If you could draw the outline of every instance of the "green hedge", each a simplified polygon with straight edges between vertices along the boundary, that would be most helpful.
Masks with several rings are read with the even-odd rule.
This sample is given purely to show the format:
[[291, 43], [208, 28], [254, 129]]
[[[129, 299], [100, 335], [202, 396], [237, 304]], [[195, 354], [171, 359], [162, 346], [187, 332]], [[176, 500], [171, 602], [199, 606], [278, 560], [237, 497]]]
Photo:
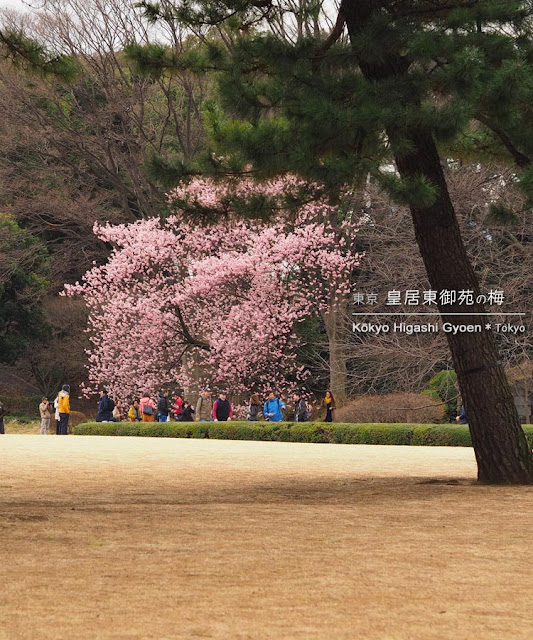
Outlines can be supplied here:
[[[418, 445], [425, 446], [472, 446], [468, 427], [464, 425], [397, 424], [393, 423], [379, 424], [309, 423], [233, 421], [229, 422], [177, 423], [86, 423], [73, 427], [74, 435], [93, 435], [223, 439], [320, 443], [357, 444]], [[533, 425], [525, 425], [524, 430], [531, 446], [533, 446]]]

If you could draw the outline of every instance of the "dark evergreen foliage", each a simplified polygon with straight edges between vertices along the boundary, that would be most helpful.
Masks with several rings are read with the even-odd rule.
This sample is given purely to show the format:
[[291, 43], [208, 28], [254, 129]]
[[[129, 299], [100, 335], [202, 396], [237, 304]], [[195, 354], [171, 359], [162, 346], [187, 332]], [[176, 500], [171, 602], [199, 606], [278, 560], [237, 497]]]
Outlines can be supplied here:
[[0, 362], [10, 364], [25, 354], [31, 344], [46, 339], [49, 334], [49, 328], [45, 320], [43, 308], [41, 303], [47, 288], [50, 262], [46, 248], [42, 242], [19, 227], [12, 217], [6, 214], [0, 214]]
[[78, 74], [80, 70], [79, 66], [73, 58], [69, 56], [52, 52], [44, 45], [29, 37], [19, 30], [0, 31], [0, 58], [9, 59], [21, 69], [46, 75], [54, 75], [68, 82], [72, 81]]

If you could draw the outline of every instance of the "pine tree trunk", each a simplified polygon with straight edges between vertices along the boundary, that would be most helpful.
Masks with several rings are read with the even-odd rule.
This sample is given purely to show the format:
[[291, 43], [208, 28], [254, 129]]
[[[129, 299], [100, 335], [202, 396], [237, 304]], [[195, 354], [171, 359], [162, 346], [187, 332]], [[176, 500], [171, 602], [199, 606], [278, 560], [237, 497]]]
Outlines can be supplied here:
[[[486, 317], [473, 316], [443, 317], [453, 324], [481, 325], [481, 332], [446, 334], [449, 344], [468, 420], [478, 467], [478, 480], [485, 483], [502, 484], [533, 484], [533, 456], [522, 429], [511, 391], [498, 357], [494, 337], [491, 331], [485, 329]], [[409, 132], [411, 152], [394, 157], [401, 178], [425, 176], [438, 187], [438, 197], [430, 207], [420, 208], [412, 206], [411, 211], [417, 241], [432, 290], [473, 290], [475, 295], [479, 294], [478, 282], [465, 250], [454, 209], [450, 198], [435, 142], [430, 131], [421, 127]], [[379, 9], [379, 3], [374, 0], [344, 0], [341, 7], [352, 41], [364, 28], [372, 14]], [[361, 60], [359, 65], [365, 79], [377, 82], [386, 78], [407, 76], [408, 65], [400, 55], [389, 55], [385, 60], [372, 64]], [[456, 305], [439, 305], [440, 313], [459, 313], [465, 311], [465, 307]], [[473, 314], [485, 311], [481, 304], [467, 307]], [[393, 149], [396, 135], [394, 130], [387, 130]]]
[[328, 314], [323, 314], [324, 323], [328, 339], [329, 353], [330, 381], [330, 390], [335, 399], [337, 406], [341, 406], [346, 400], [347, 380], [347, 371], [346, 352], [345, 347], [346, 343], [345, 338], [346, 317], [345, 317], [348, 301], [344, 300], [336, 310], [330, 309]]
[[[484, 327], [490, 316], [444, 316], [442, 320], [457, 324], [480, 326], [480, 333], [447, 333], [448, 340], [471, 433], [478, 466], [478, 480], [489, 483], [533, 483], [533, 457], [520, 424], [513, 397], [498, 356], [492, 331]], [[440, 187], [438, 198], [431, 207], [423, 209], [411, 208], [417, 242], [423, 258], [431, 287], [436, 290], [473, 290], [477, 297], [479, 286], [462, 241], [454, 209], [449, 196], [434, 140], [429, 132], [420, 129], [411, 136], [416, 149], [409, 156], [395, 158], [401, 177], [411, 177], [424, 174]], [[459, 313], [465, 311], [465, 307], [456, 305], [439, 305], [440, 313]], [[483, 305], [477, 304], [467, 308], [474, 313], [483, 313]]]

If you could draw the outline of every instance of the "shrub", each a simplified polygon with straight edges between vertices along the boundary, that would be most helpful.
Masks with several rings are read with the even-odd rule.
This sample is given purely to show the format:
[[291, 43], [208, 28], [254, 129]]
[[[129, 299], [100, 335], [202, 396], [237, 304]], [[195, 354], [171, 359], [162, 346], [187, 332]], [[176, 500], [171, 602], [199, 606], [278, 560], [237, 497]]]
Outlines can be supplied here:
[[[424, 446], [472, 446], [469, 431], [467, 425], [437, 424], [416, 424], [400, 423], [382, 424], [374, 423], [364, 424], [326, 423], [254, 422], [232, 421], [221, 423], [87, 423], [73, 427], [74, 435], [92, 435], [154, 437], [194, 438], [321, 443], [354, 444], [415, 445]], [[533, 447], [533, 425], [525, 425], [524, 430], [531, 446]]]
[[331, 441], [341, 444], [382, 444], [407, 445], [411, 444], [413, 430], [415, 425], [391, 423], [393, 424], [338, 424], [333, 425], [333, 431], [334, 439]]
[[446, 407], [427, 395], [411, 393], [390, 394], [360, 397], [350, 401], [345, 405], [337, 410], [335, 416], [338, 421], [349, 423], [422, 423], [440, 423], [445, 420]]
[[84, 413], [77, 411], [70, 411], [69, 425], [75, 426], [79, 424], [81, 424], [87, 421], [87, 417]]
[[457, 376], [454, 370], [442, 370], [434, 376], [429, 382], [428, 387], [424, 393], [439, 399], [445, 403], [446, 418], [449, 420], [454, 420], [457, 414], [458, 404], [457, 400], [459, 392], [457, 382]]
[[412, 444], [424, 446], [456, 446], [471, 447], [472, 443], [469, 430], [466, 425], [426, 425], [423, 427], [414, 428]]
[[[73, 435], [100, 435], [102, 436], [121, 435], [117, 432], [115, 423], [84, 423], [73, 427]], [[135, 434], [123, 434], [126, 435], [137, 435]]]

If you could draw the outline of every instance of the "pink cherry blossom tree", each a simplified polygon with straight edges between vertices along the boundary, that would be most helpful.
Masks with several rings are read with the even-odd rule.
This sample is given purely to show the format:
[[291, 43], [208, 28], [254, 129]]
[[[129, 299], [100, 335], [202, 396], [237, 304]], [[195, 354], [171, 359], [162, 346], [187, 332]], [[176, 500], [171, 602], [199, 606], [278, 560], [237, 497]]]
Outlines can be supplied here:
[[[66, 287], [66, 295], [81, 295], [89, 308], [88, 394], [104, 383], [118, 397], [134, 396], [144, 388], [151, 390], [171, 382], [190, 389], [208, 381], [227, 386], [236, 392], [265, 387], [287, 388], [302, 382], [308, 373], [298, 365], [298, 349], [301, 345], [294, 328], [313, 313], [328, 317], [348, 298], [352, 273], [360, 261], [354, 247], [355, 227], [348, 214], [329, 204], [317, 188], [290, 177], [259, 185], [248, 181], [220, 184], [200, 178], [168, 195], [175, 214], [166, 220], [150, 219], [123, 225], [95, 225], [95, 233], [114, 247], [108, 261], [89, 270], [80, 283]], [[238, 213], [255, 204], [264, 210], [276, 211], [274, 222], [241, 219]], [[219, 221], [202, 225], [202, 215]]]
[[[322, 225], [329, 238], [334, 240], [337, 251], [329, 255], [329, 263], [323, 262], [324, 271], [317, 275], [323, 286], [329, 287], [326, 304], [321, 303], [316, 310], [323, 323], [328, 339], [330, 387], [339, 402], [345, 400], [347, 384], [347, 361], [345, 347], [350, 324], [349, 309], [349, 295], [345, 288], [336, 286], [335, 261], [349, 261], [350, 257], [357, 259], [356, 241], [357, 225], [364, 210], [365, 191], [355, 192], [347, 187], [332, 204], [322, 186], [306, 182], [291, 174], [258, 184], [252, 180], [236, 180], [218, 184], [209, 179], [197, 179], [174, 190], [169, 198], [179, 212], [186, 212], [196, 220], [220, 218], [240, 214], [253, 219], [281, 219], [290, 226], [307, 228], [311, 235], [316, 228], [312, 225]], [[347, 283], [351, 278], [350, 267], [344, 262], [344, 276]], [[314, 283], [307, 280], [306, 285], [313, 287]]]

